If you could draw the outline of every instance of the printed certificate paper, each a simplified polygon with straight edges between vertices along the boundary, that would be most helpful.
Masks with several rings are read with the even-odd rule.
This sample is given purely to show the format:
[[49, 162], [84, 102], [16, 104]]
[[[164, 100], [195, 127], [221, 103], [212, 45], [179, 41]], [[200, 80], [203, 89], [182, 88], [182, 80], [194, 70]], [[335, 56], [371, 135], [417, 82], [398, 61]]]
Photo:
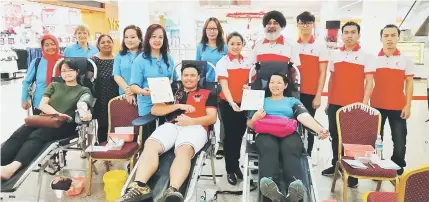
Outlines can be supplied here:
[[263, 108], [264, 101], [265, 95], [265, 91], [263, 90], [256, 90], [244, 89], [243, 94], [241, 105], [241, 110], [258, 110], [262, 108]]
[[173, 102], [174, 98], [169, 78], [165, 77], [161, 77], [157, 78], [148, 78], [148, 82], [151, 98], [153, 104], [160, 103]]

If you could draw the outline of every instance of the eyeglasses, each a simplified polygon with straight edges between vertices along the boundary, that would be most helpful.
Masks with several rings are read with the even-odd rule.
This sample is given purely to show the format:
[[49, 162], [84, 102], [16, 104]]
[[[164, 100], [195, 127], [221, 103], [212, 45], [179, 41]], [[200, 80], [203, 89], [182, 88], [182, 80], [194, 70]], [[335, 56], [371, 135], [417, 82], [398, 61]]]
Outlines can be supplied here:
[[313, 24], [313, 22], [299, 22], [298, 25], [303, 26], [312, 26]]
[[206, 28], [207, 31], [215, 32], [219, 30], [216, 28]]
[[73, 69], [69, 69], [67, 70], [61, 70], [61, 73], [65, 73], [73, 72], [77, 71]]

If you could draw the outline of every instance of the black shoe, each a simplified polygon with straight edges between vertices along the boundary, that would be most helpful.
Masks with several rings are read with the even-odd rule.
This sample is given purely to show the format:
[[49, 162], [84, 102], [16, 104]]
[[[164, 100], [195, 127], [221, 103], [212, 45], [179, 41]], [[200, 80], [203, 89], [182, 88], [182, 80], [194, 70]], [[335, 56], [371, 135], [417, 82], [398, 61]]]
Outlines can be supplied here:
[[219, 159], [217, 160], [222, 159], [223, 159], [224, 155], [224, 150], [218, 150], [216, 153], [216, 159]]
[[358, 179], [353, 177], [348, 177], [347, 184], [348, 182], [348, 187], [352, 188], [356, 188], [358, 185]]
[[116, 202], [132, 202], [143, 201], [147, 199], [152, 197], [152, 193], [150, 187], [145, 184], [144, 186], [140, 186], [139, 187], [138, 182], [132, 182], [128, 188], [127, 187], [125, 194]]
[[237, 183], [237, 181], [235, 173], [228, 173], [227, 175], [227, 179], [228, 183], [232, 185], [236, 185]]
[[183, 195], [175, 188], [170, 186], [164, 193], [161, 201], [168, 202], [183, 202], [184, 200]]
[[335, 172], [335, 167], [333, 166], [331, 167], [330, 167], [322, 171], [322, 175], [325, 176], [333, 176]]
[[252, 169], [251, 172], [251, 174], [256, 175], [254, 174], [258, 174], [258, 169]]
[[397, 175], [400, 176], [403, 174], [404, 170], [404, 168], [400, 168], [402, 169], [397, 170]]
[[238, 168], [236, 172], [235, 173], [236, 176], [238, 178], [236, 179], [243, 180], [243, 174], [239, 168]]

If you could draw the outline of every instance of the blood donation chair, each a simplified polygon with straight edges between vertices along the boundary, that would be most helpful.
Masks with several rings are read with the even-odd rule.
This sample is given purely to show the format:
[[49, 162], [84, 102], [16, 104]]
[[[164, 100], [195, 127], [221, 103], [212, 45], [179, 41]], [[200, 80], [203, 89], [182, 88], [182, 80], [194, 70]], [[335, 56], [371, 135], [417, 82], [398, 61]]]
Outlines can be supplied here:
[[[82, 121], [77, 113], [74, 120], [78, 125], [75, 134], [67, 138], [46, 143], [42, 150], [33, 160], [28, 166], [20, 169], [7, 181], [1, 181], [1, 199], [15, 198], [16, 197], [14, 193], [32, 172], [38, 172], [37, 189], [38, 189], [36, 201], [39, 201], [42, 187], [42, 181], [45, 173], [52, 175], [56, 174], [66, 166], [66, 162], [65, 153], [70, 150], [82, 152], [85, 148], [88, 135], [92, 132], [95, 126], [95, 120], [87, 121]], [[59, 63], [63, 60], [72, 60], [78, 64], [79, 70], [78, 82], [89, 88], [94, 92], [94, 84], [97, 77], [97, 67], [91, 59], [83, 58], [63, 58], [57, 62], [53, 70], [53, 82], [64, 82], [59, 75], [60, 70]], [[91, 110], [94, 105], [95, 101], [92, 106], [88, 106]]]
[[[299, 99], [299, 79], [295, 78], [292, 78], [292, 74], [290, 74], [293, 68], [295, 68], [296, 75], [299, 78], [299, 70], [292, 66], [292, 63], [284, 62], [262, 62], [256, 64], [249, 73], [249, 86], [255, 90], [263, 90], [268, 84], [268, 80], [271, 75], [277, 72], [287, 75], [289, 82], [287, 89], [287, 97], [295, 97]], [[253, 172], [258, 169], [258, 151], [255, 144], [256, 134], [251, 128], [247, 128], [245, 135], [246, 139], [244, 159], [244, 172], [242, 201], [245, 202], [251, 201], [250, 198], [251, 176], [249, 174], [250, 170], [253, 174], [258, 172]], [[306, 193], [304, 197], [304, 202], [319, 202], [315, 181], [312, 176], [312, 169], [310, 159], [305, 148], [302, 152], [301, 163], [302, 167], [305, 172], [302, 180], [306, 188]], [[296, 132], [300, 134], [304, 142], [307, 138], [304, 132], [304, 127], [298, 121], [298, 128]], [[284, 193], [285, 188], [283, 179], [279, 186]], [[260, 191], [258, 191], [258, 201], [262, 201], [263, 197]], [[296, 109], [294, 112], [296, 118], [299, 113], [302, 113], [301, 109]], [[254, 179], [252, 180], [259, 183], [260, 176], [258, 176], [258, 179]]]
[[[201, 172], [207, 158], [210, 158], [213, 182], [216, 184], [216, 179], [214, 163], [214, 155], [216, 140], [214, 128], [214, 125], [210, 125], [208, 133], [209, 137], [207, 142], [203, 148], [195, 156], [192, 161], [191, 166], [190, 175], [179, 190], [184, 197], [184, 201], [198, 201], [193, 199], [193, 196], [197, 197], [196, 194], [196, 187], [198, 179], [202, 176]], [[158, 201], [164, 192], [168, 188], [169, 182], [169, 171], [175, 157], [173, 148], [160, 156], [158, 169], [148, 182], [148, 184], [152, 191], [153, 195], [153, 201]], [[217, 81], [211, 82], [206, 81], [206, 75], [208, 66], [215, 69], [214, 65], [208, 62], [204, 61], [183, 60], [182, 63], [176, 65], [175, 70], [179, 76], [182, 65], [189, 63], [196, 65], [201, 70], [199, 86], [205, 89], [210, 89], [212, 94], [215, 94], [218, 98], [219, 91]], [[155, 121], [157, 126], [165, 122], [165, 117], [157, 117], [150, 114], [139, 118], [133, 121], [133, 125], [139, 127], [145, 126]], [[131, 182], [133, 182], [140, 162], [143, 158], [139, 158], [134, 168], [131, 172], [122, 190], [122, 196]], [[180, 88], [181, 82], [179, 81], [174, 81], [171, 77], [172, 89]]]

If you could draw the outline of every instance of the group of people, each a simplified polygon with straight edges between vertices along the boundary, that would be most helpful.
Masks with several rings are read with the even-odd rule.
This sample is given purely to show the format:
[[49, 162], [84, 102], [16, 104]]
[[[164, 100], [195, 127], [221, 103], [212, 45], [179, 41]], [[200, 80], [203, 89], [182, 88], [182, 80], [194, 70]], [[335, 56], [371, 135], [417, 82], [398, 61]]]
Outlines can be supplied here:
[[[299, 41], [293, 42], [281, 34], [286, 25], [286, 19], [280, 11], [269, 11], [262, 19], [266, 38], [255, 44], [253, 55], [246, 57], [241, 54], [245, 41], [241, 34], [234, 32], [225, 37], [221, 24], [216, 18], [209, 18], [204, 25], [201, 42], [197, 45], [196, 59], [210, 62], [216, 69], [208, 68], [205, 78], [209, 81], [215, 81], [216, 76], [222, 88], [219, 103], [216, 96], [199, 86], [201, 70], [191, 64], [182, 65], [181, 72], [182, 89], [176, 89], [174, 104], [152, 104], [147, 78], [162, 77], [172, 77], [177, 80], [179, 76], [174, 69], [174, 61], [169, 52], [168, 40], [165, 29], [160, 24], [151, 24], [144, 35], [139, 27], [131, 25], [124, 29], [120, 52], [115, 57], [112, 51], [114, 42], [109, 35], [102, 35], [98, 38], [96, 47], [88, 44], [89, 30], [86, 26], [78, 26], [74, 32], [78, 42], [66, 48], [63, 56], [59, 54], [58, 42], [53, 35], [44, 35], [41, 41], [43, 58], [34, 60], [30, 65], [23, 83], [22, 98], [22, 107], [26, 110], [33, 108], [34, 114], [58, 114], [72, 118], [82, 97], [88, 98], [89, 91], [75, 80], [80, 71], [72, 61], [66, 60], [59, 66], [64, 83], [52, 82], [52, 71], [57, 60], [63, 57], [91, 57], [97, 66], [96, 93], [89, 97], [96, 97], [94, 116], [98, 122], [98, 138], [102, 141], [107, 141], [107, 107], [109, 100], [122, 94], [130, 104], [137, 105], [139, 115], [143, 116], [150, 113], [157, 116], [170, 115], [167, 122], [156, 129], [146, 141], [135, 179], [121, 198], [121, 202], [141, 200], [151, 197], [151, 190], [147, 183], [158, 167], [159, 155], [173, 148], [176, 156], [170, 171], [170, 186], [162, 197], [167, 201], [180, 201], [184, 198], [178, 191], [188, 176], [192, 158], [202, 149], [208, 138], [207, 127], [215, 123], [219, 111], [224, 131], [224, 153], [228, 184], [237, 185], [237, 179], [244, 179], [239, 164], [241, 141], [247, 127], [253, 128], [255, 122], [271, 115], [297, 120], [309, 129], [308, 146], [306, 152], [298, 133], [281, 138], [268, 134], [257, 134], [256, 145], [259, 151], [259, 168], [261, 179], [261, 189], [266, 201], [279, 201], [283, 198], [298, 200], [302, 199], [304, 189], [300, 180], [305, 176], [299, 160], [303, 151], [311, 156], [315, 135], [321, 138], [332, 137], [333, 166], [323, 171], [322, 175], [333, 175], [338, 155], [338, 135], [336, 123], [336, 111], [343, 106], [357, 102], [368, 104], [382, 112], [382, 127], [389, 118], [395, 150], [391, 159], [401, 167], [405, 167], [406, 119], [410, 116], [411, 100], [413, 92], [413, 65], [411, 60], [400, 53], [396, 47], [401, 31], [394, 25], [388, 25], [381, 30], [380, 37], [383, 47], [378, 56], [374, 57], [362, 51], [359, 44], [360, 26], [354, 22], [348, 22], [341, 27], [344, 46], [330, 54], [324, 44], [315, 40], [313, 33], [315, 18], [310, 12], [304, 12], [296, 17], [299, 34]], [[57, 129], [20, 127], [1, 147], [1, 179], [8, 179], [21, 167], [28, 165], [45, 143], [72, 134], [75, 125], [73, 121]], [[301, 77], [300, 98], [287, 97], [286, 92], [289, 82], [286, 76], [278, 73], [271, 75], [267, 84], [263, 109], [257, 110], [248, 119], [248, 113], [240, 109], [243, 90], [247, 88], [250, 70], [257, 62], [276, 61], [289, 62], [299, 69]], [[328, 86], [329, 92], [327, 112], [329, 119], [329, 131], [325, 129], [312, 118], [321, 104], [321, 98], [328, 69], [331, 73]], [[289, 188], [286, 197], [276, 186], [281, 182], [277, 172], [281, 166], [283, 173], [283, 179], [287, 184], [296, 183], [300, 184]], [[33, 98], [29, 99], [28, 89], [34, 81], [36, 87]], [[351, 187], [357, 187], [358, 180], [350, 177], [347, 184]], [[292, 70], [292, 78], [296, 75]], [[402, 174], [403, 168], [397, 174]]]

